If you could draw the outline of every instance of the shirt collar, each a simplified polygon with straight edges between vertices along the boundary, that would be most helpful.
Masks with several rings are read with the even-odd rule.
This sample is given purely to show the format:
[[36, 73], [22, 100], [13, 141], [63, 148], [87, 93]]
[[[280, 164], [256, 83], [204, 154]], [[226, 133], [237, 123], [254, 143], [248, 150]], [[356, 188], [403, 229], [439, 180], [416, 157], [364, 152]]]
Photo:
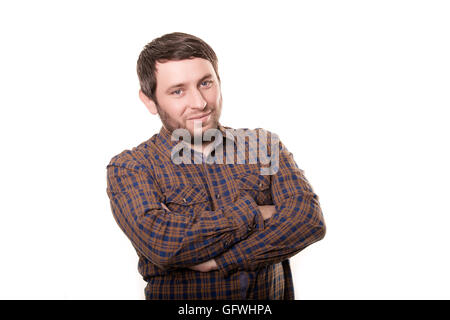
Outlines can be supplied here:
[[[173, 133], [163, 126], [162, 126], [160, 130], [158, 135], [160, 139], [163, 146], [170, 152], [179, 142], [180, 141], [174, 140], [176, 141], [172, 141], [171, 137]], [[236, 141], [235, 135], [233, 133], [234, 130], [230, 127], [224, 126], [219, 123], [217, 129], [222, 133], [223, 139], [223, 144], [227, 140], [231, 141], [234, 145]]]

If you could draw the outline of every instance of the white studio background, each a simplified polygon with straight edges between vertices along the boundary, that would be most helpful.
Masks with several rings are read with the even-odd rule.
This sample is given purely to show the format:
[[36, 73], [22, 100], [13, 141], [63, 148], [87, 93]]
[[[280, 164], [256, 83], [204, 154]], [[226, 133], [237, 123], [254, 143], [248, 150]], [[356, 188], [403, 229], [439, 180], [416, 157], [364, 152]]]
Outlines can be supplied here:
[[224, 101], [222, 123], [234, 127], [262, 127], [277, 133], [292, 153], [319, 196], [327, 225], [327, 237], [291, 258], [297, 299], [450, 299], [450, 277], [449, 236], [450, 206], [448, 199], [450, 175], [449, 129], [450, 85], [450, 3], [445, 1], [233, 1], [221, 2], [187, 1], [3, 1], [0, 5], [0, 112], [1, 148], [0, 299], [143, 299], [144, 284], [137, 271], [137, 257], [130, 243], [114, 221], [106, 192], [106, 166], [111, 157], [148, 139], [160, 129], [159, 119], [148, 112], [138, 99], [138, 84], [135, 67], [139, 52], [148, 41], [168, 32], [181, 31], [199, 36], [211, 45], [218, 55]]

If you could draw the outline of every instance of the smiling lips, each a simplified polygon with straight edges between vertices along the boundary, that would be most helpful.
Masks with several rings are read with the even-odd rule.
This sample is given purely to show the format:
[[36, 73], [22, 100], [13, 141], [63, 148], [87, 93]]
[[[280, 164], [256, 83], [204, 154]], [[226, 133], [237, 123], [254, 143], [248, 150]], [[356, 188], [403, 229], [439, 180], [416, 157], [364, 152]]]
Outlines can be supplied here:
[[207, 119], [212, 112], [211, 110], [209, 113], [204, 114], [196, 116], [194, 116], [187, 119], [189, 120], [194, 120], [203, 121]]

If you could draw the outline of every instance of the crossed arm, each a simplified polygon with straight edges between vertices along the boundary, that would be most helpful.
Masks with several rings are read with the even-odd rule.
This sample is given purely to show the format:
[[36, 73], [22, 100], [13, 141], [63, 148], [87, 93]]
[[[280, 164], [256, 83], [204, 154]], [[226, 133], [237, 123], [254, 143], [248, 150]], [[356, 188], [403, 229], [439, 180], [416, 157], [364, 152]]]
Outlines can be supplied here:
[[313, 243], [322, 239], [325, 235], [326, 229], [318, 197], [314, 192], [303, 172], [297, 165], [292, 155], [280, 141], [279, 150], [279, 171], [271, 177], [271, 188], [274, 205], [267, 208], [269, 220], [265, 224], [265, 228], [258, 230], [245, 239], [237, 243], [222, 254], [202, 264], [193, 266], [194, 270], [205, 272], [218, 269], [224, 277], [236, 270], [247, 270], [251, 271], [266, 265], [280, 262], [294, 255]]
[[271, 177], [271, 189], [274, 206], [258, 206], [253, 198], [245, 193], [240, 194], [236, 202], [215, 211], [196, 212], [191, 216], [168, 211], [163, 206], [163, 198], [159, 193], [147, 169], [131, 158], [108, 166], [108, 191], [114, 216], [118, 224], [137, 249], [154, 264], [165, 270], [184, 268], [205, 272], [218, 269], [224, 277], [237, 269], [252, 270], [265, 265], [280, 262], [294, 255], [311, 244], [323, 238], [325, 234], [325, 226], [317, 195], [313, 192], [312, 188], [295, 162], [292, 156], [280, 141], [279, 171]]
[[[214, 258], [205, 262], [189, 267], [189, 269], [191, 269], [195, 271], [203, 272], [207, 272], [215, 270], [219, 269], [218, 268], [218, 266]], [[258, 206], [258, 208], [264, 220], [264, 221], [271, 218], [272, 216], [276, 211], [275, 206], [273, 205], [265, 205], [261, 206]], [[166, 205], [162, 203], [162, 207], [169, 212], [170, 212], [170, 210]]]

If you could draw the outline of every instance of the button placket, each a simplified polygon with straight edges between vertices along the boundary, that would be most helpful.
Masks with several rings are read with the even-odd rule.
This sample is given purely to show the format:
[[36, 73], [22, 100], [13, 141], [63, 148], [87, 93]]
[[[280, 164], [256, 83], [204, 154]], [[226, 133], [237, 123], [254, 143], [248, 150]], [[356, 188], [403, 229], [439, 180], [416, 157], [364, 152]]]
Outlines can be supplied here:
[[210, 174], [206, 163], [203, 163], [203, 169], [206, 178], [207, 186], [209, 193], [210, 194], [213, 206], [212, 210], [217, 210], [218, 206], [216, 199], [216, 195], [214, 195], [214, 189], [212, 186], [211, 180], [210, 178]]

